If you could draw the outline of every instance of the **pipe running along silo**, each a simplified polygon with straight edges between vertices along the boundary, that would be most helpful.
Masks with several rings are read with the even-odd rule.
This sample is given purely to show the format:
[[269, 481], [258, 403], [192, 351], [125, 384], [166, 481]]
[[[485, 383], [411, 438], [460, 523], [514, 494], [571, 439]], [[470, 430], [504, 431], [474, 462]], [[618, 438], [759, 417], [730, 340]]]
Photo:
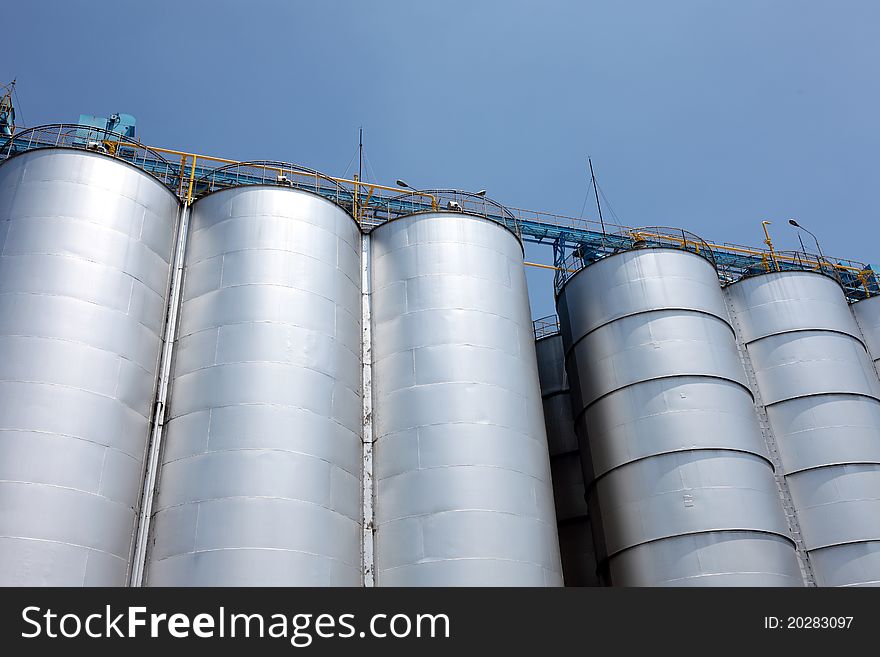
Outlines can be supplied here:
[[[787, 522], [714, 267], [709, 260], [681, 247], [710, 253], [696, 237], [679, 238], [679, 248], [650, 248], [626, 251], [606, 257], [561, 280], [557, 300], [577, 429], [582, 442], [591, 514], [602, 571], [613, 586], [800, 586], [803, 582]], [[658, 245], [676, 244], [653, 229], [644, 229]]]
[[373, 400], [376, 580], [378, 586], [560, 586], [562, 579], [545, 433], [521, 242], [508, 227], [487, 217], [494, 214], [503, 220], [504, 210], [483, 199], [462, 194], [448, 206], [464, 210], [423, 212], [394, 219], [372, 230]]
[[[146, 585], [361, 586], [361, 480], [360, 229], [350, 214], [318, 194], [298, 188], [249, 183], [275, 179], [275, 164], [242, 164], [212, 174], [211, 180], [234, 186], [204, 196], [193, 203], [165, 437], [146, 574]], [[321, 175], [290, 167], [280, 181], [300, 185], [300, 179], [322, 186]]]
[[[21, 153], [0, 164], [0, 585], [123, 586], [127, 582], [157, 375], [179, 204], [174, 194], [156, 178], [134, 166], [103, 154], [72, 148], [47, 148]], [[45, 126], [17, 136], [19, 142], [39, 143], [42, 136], [73, 147], [86, 145], [65, 128]], [[161, 166], [161, 157], [131, 146], [126, 152], [136, 150]]]
[[574, 427], [568, 381], [565, 369], [563, 341], [557, 326], [549, 333], [539, 334], [536, 322], [536, 350], [549, 452], [564, 581], [566, 586], [598, 586], [596, 557], [585, 495], [584, 479], [578, 442]]
[[783, 271], [746, 278], [727, 287], [781, 457], [781, 461], [817, 586], [880, 585], [880, 386], [839, 282], [821, 273], [808, 271]]

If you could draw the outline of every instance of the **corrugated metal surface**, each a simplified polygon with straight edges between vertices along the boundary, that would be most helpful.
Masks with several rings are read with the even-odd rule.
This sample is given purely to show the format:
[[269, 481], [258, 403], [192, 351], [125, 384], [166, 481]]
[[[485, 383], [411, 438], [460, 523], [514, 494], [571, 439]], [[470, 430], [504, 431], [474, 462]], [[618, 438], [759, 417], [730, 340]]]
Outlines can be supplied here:
[[781, 272], [745, 279], [728, 288], [746, 343], [778, 447], [818, 586], [880, 585], [880, 386], [839, 284], [823, 275], [806, 272]]
[[563, 342], [560, 333], [536, 341], [536, 350], [550, 460], [564, 580], [567, 586], [599, 586], [595, 551], [585, 495], [584, 476], [571, 407], [570, 394], [565, 368]]
[[588, 485], [599, 550], [611, 584], [633, 586], [801, 586], [799, 568], [732, 330], [713, 266], [703, 258], [684, 251], [653, 249], [622, 253], [596, 262], [569, 280], [557, 299], [579, 436], [586, 447]]
[[172, 193], [152, 177], [128, 165], [97, 154], [49, 148], [17, 156], [0, 165], [0, 585], [84, 585], [123, 586], [126, 582], [153, 397], [179, 203]]
[[478, 217], [449, 213], [429, 213], [400, 218], [372, 231], [373, 313], [373, 395], [377, 584], [381, 586], [456, 585], [561, 585], [562, 581], [546, 440], [521, 246], [515, 236], [500, 225]]
[[147, 570], [148, 585], [359, 585], [361, 581], [361, 406], [360, 232], [352, 218], [330, 202], [310, 193], [274, 187], [243, 187], [210, 194], [193, 206], [167, 427]]

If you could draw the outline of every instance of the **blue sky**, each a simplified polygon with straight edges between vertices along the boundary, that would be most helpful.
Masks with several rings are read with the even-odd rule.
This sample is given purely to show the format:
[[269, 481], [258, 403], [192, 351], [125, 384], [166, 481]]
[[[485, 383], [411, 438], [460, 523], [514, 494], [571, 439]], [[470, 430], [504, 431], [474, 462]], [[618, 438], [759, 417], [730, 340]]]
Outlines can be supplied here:
[[[877, 187], [880, 108], [880, 2], [842, 0], [561, 2], [391, 1], [112, 2], [107, 1], [19, 3], [5, 14], [3, 82], [18, 77], [19, 115], [28, 125], [75, 120], [80, 113], [128, 112], [136, 116], [145, 143], [238, 159], [280, 159], [342, 176], [356, 149], [358, 127], [363, 125], [370, 173], [386, 184], [400, 177], [419, 187], [487, 188], [492, 198], [509, 205], [579, 216], [588, 190], [587, 156], [592, 156], [600, 184], [622, 224], [680, 226], [708, 239], [760, 245], [760, 220], [769, 219], [777, 248], [798, 248], [796, 235], [786, 222], [792, 216], [819, 236], [826, 254], [879, 264]], [[550, 275], [529, 270], [533, 316], [553, 313]], [[529, 259], [550, 262], [549, 247], [528, 247]], [[594, 202], [588, 199], [584, 216], [594, 218]]]

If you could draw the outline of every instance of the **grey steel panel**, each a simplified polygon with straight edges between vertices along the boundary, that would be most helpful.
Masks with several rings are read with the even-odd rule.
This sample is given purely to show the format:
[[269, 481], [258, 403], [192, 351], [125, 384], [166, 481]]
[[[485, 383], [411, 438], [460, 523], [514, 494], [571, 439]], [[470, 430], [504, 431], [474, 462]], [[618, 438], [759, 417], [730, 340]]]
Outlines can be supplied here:
[[586, 516], [588, 512], [585, 497], [585, 488], [581, 463], [579, 452], [570, 452], [551, 457], [551, 470], [557, 519], [559, 523], [582, 516]]
[[868, 349], [875, 363], [880, 359], [880, 297], [874, 297], [857, 302], [851, 308], [860, 327]]
[[173, 194], [152, 177], [128, 165], [99, 155], [80, 151], [47, 149], [26, 153], [0, 164], [0, 585], [125, 585], [144, 465], [179, 204]]
[[556, 334], [537, 340], [535, 344], [541, 394], [544, 399], [560, 393], [568, 393], [569, 388], [565, 366], [565, 352], [561, 334]]
[[824, 394], [820, 396], [801, 397], [767, 407], [767, 415], [773, 426], [785, 473], [791, 473], [817, 467], [850, 463], [880, 463], [880, 402], [855, 395]]
[[535, 342], [540, 386], [543, 401], [544, 415], [550, 455], [554, 456], [578, 451], [578, 443], [574, 428], [574, 420], [572, 412], [567, 375], [565, 369], [565, 353], [561, 335], [557, 334]]
[[765, 460], [750, 454], [720, 450], [697, 450], [690, 452], [674, 452], [636, 461], [616, 469], [595, 482], [595, 494], [601, 509], [604, 534], [609, 556], [631, 547], [663, 538], [687, 534], [726, 530], [774, 533], [784, 537], [787, 533], [787, 526], [778, 498], [775, 481], [767, 475], [768, 467]]
[[880, 398], [880, 384], [862, 344], [850, 336], [834, 332], [810, 330], [771, 335], [749, 344], [749, 352], [752, 358], [755, 374], [764, 403], [769, 406], [778, 402], [808, 395], [844, 393]]
[[[745, 279], [728, 287], [741, 325], [743, 342], [749, 343], [766, 336], [800, 330], [820, 330], [844, 333], [862, 341], [862, 335], [848, 307], [840, 302], [843, 298], [842, 288], [836, 281], [820, 273], [791, 271], [793, 272], [773, 272]], [[805, 324], [805, 317], [810, 320]]]
[[840, 287], [830, 279], [815, 273], [785, 272], [746, 279], [730, 286], [730, 295], [745, 337], [749, 337], [748, 349], [769, 420], [776, 437], [784, 472], [818, 586], [846, 586], [880, 582], [880, 400], [880, 384]]
[[564, 580], [567, 586], [598, 586], [596, 557], [586, 498], [583, 469], [576, 435], [564, 359], [564, 348], [561, 335], [557, 334], [536, 341], [536, 350], [548, 444]]
[[210, 194], [193, 205], [163, 456], [146, 574], [148, 585], [270, 585], [293, 586], [360, 585], [361, 388], [360, 349], [360, 230], [350, 216], [332, 203], [305, 192], [274, 187], [242, 187]]
[[603, 396], [631, 385], [658, 378], [681, 376], [701, 376], [726, 379], [739, 383], [747, 391], [745, 376], [735, 347], [731, 347], [734, 337], [729, 325], [714, 317], [686, 311], [658, 310], [650, 313], [628, 316], [599, 327], [576, 342], [568, 352], [569, 363], [575, 365], [571, 378], [575, 405], [579, 410], [585, 408]]
[[817, 578], [820, 586], [864, 586], [876, 587], [880, 586], [880, 580], [876, 576], [880, 569], [880, 542], [874, 541], [839, 545], [832, 548], [815, 550], [811, 554], [811, 560], [814, 570], [822, 574]]
[[579, 449], [577, 438], [575, 431], [569, 391], [567, 390], [544, 397], [543, 402], [543, 407], [548, 440], [549, 451], [551, 456], [573, 452], [577, 453]]
[[845, 464], [802, 471], [789, 475], [789, 486], [793, 497], [798, 503], [798, 513], [803, 532], [811, 538], [811, 550], [848, 543], [875, 541], [880, 534], [880, 464]]
[[625, 257], [605, 258], [588, 266], [592, 275], [574, 276], [566, 284], [567, 291], [558, 298], [559, 313], [568, 319], [560, 327], [567, 345], [574, 341], [574, 336], [582, 337], [593, 330], [623, 317], [654, 310], [685, 309], [710, 314], [727, 322], [728, 316], [723, 299], [719, 299], [717, 277], [711, 264], [699, 256], [682, 259], [678, 250], [651, 249], [638, 252], [631, 252]]
[[[655, 543], [640, 545], [618, 554], [610, 563], [610, 579], [620, 586], [715, 587], [721, 586], [800, 587], [803, 583], [797, 563], [791, 559], [791, 545], [790, 540], [771, 534], [724, 532], [677, 536]], [[786, 564], [788, 569], [770, 569], [767, 564]]]
[[477, 217], [447, 213], [427, 213], [396, 219], [372, 231], [373, 405], [377, 585], [384, 586], [483, 585], [560, 586], [561, 572], [547, 449], [521, 246], [514, 235], [498, 224]]
[[[562, 288], [557, 304], [563, 329], [576, 425], [586, 465], [590, 503], [600, 555], [612, 584], [635, 586], [801, 585], [798, 563], [733, 333], [715, 271], [703, 258], [687, 252], [667, 250], [639, 250], [608, 257], [579, 272]], [[651, 271], [652, 287], [620, 285], [621, 275]], [[621, 291], [634, 289], [640, 293], [621, 296]]]
[[580, 422], [586, 435], [595, 476], [600, 476], [628, 463], [660, 454], [693, 450], [723, 448], [750, 453], [766, 459], [767, 450], [760, 431], [752, 400], [748, 392], [737, 383], [701, 376], [680, 376], [672, 378], [645, 381], [609, 394], [588, 408]]

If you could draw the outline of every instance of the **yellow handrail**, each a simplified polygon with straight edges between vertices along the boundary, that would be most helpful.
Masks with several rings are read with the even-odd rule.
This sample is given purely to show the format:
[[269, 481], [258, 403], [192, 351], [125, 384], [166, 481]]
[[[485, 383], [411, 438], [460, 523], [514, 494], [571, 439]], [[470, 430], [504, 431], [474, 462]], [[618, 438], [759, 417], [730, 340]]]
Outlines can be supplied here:
[[[438, 201], [436, 195], [421, 191], [320, 174], [324, 178], [337, 184], [351, 186], [358, 199], [356, 218], [360, 221], [378, 189], [403, 195], [419, 196], [430, 199], [432, 211], [438, 209]], [[248, 163], [237, 160], [199, 154], [173, 149], [145, 145], [140, 142], [117, 142], [107, 141], [108, 145], [139, 146], [161, 154], [181, 157], [181, 174], [189, 166], [187, 202], [191, 202], [194, 187], [196, 163], [200, 161], [218, 163], [223, 165]], [[769, 271], [771, 262], [778, 271], [780, 262], [803, 264], [803, 260], [775, 252], [767, 227], [770, 222], [765, 220], [762, 224], [769, 252], [740, 245], [703, 242], [711, 251], [735, 253], [761, 258]], [[557, 222], [565, 222], [572, 226], [589, 226], [593, 222], [580, 218], [538, 211], [515, 208], [507, 208], [516, 216], [524, 218], [531, 214], [539, 221], [546, 217]], [[627, 231], [635, 238], [661, 238], [676, 242], [686, 248], [692, 245], [699, 252], [701, 243], [672, 235], [633, 230], [623, 226], [614, 225], [622, 232]], [[861, 268], [833, 262], [823, 258], [815, 262], [818, 269], [824, 264], [836, 270], [851, 272], [860, 279], [867, 292], [869, 286], [867, 277]], [[534, 263], [525, 263], [530, 266], [559, 269], [551, 266]], [[293, 169], [289, 173], [296, 175], [315, 175]], [[266, 166], [266, 168], [280, 172], [284, 170]]]

